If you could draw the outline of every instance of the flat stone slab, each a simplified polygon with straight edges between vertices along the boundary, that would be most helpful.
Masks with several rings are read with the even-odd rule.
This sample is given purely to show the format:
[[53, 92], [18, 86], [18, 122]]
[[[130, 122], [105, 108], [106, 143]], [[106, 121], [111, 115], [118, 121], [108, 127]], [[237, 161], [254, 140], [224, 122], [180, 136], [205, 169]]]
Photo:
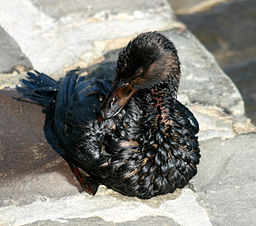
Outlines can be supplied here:
[[256, 219], [255, 217], [256, 213], [256, 159], [256, 133], [250, 133], [237, 136], [226, 140], [218, 138], [201, 142], [200, 145], [202, 157], [198, 169], [198, 173], [196, 177], [192, 179], [192, 183], [196, 192], [197, 198], [201, 206], [203, 206], [207, 212], [213, 225], [256, 225]]
[[[190, 186], [195, 192], [195, 193], [187, 187], [172, 194], [156, 197], [149, 200], [140, 200], [136, 198], [125, 197], [102, 186], [96, 196], [89, 196], [85, 193], [80, 194], [76, 192], [61, 198], [47, 195], [43, 196], [36, 196], [32, 189], [33, 196], [38, 200], [25, 205], [14, 202], [0, 208], [0, 222], [4, 225], [58, 225], [62, 223], [67, 223], [67, 225], [93, 225], [104, 224], [115, 225], [147, 225], [145, 224], [154, 225], [156, 221], [162, 222], [171, 225], [255, 225], [256, 203], [255, 204], [256, 193], [255, 188], [256, 174], [255, 159], [256, 161], [255, 146], [256, 133], [251, 133], [237, 136], [233, 138], [224, 140], [217, 138], [201, 142], [202, 157], [197, 176], [192, 181]], [[72, 190], [74, 185], [65, 185], [66, 179], [55, 169], [51, 168], [51, 173], [37, 175], [29, 174], [30, 180], [30, 187], [34, 183], [54, 190], [61, 189], [63, 185]], [[17, 182], [16, 189], [23, 189], [23, 192], [29, 193], [30, 191], [24, 189], [25, 184], [22, 180]], [[55, 183], [48, 184], [49, 180], [52, 176]]]
[[107, 222], [98, 217], [86, 218], [76, 218], [69, 221], [70, 220], [59, 219], [59, 221], [44, 220], [35, 222], [36, 223], [27, 224], [24, 226], [31, 226], [35, 225], [40, 226], [45, 226], [49, 225], [62, 226], [63, 224], [66, 226], [81, 226], [79, 225], [88, 226], [96, 225], [105, 226], [139, 226], [144, 225], [153, 226], [157, 225], [166, 226], [176, 226], [180, 225], [176, 223], [171, 219], [166, 217], [156, 216], [149, 216], [147, 217], [142, 217], [135, 221], [128, 221], [120, 223], [115, 223]]
[[2, 26], [0, 26], [0, 73], [11, 73], [15, 71], [22, 72], [22, 71], [26, 71], [33, 68], [33, 67], [30, 61], [23, 53], [15, 40], [4, 30]]
[[131, 198], [122, 196], [114, 192], [107, 190], [103, 187], [100, 187], [99, 193], [94, 197], [90, 197], [84, 193], [79, 195], [70, 196], [57, 200], [48, 200], [35, 202], [27, 205], [18, 206], [16, 205], [8, 205], [10, 206], [0, 208], [1, 219], [0, 223], [7, 225], [23, 225], [43, 221], [50, 220], [54, 222], [63, 222], [72, 221], [72, 219], [98, 217], [109, 223], [120, 223], [124, 222], [129, 225], [133, 225], [133, 222], [140, 220], [140, 218], [146, 217], [145, 223], [153, 223], [149, 216], [155, 216], [166, 217], [168, 222], [176, 222], [176, 224], [187, 225], [199, 225], [206, 226], [211, 224], [205, 210], [198, 205], [195, 194], [191, 190], [187, 188], [177, 192], [148, 200], [140, 200], [136, 198]]
[[[101, 1], [103, 0], [94, 0], [93, 2], [90, 0], [75, 0], [77, 1], [69, 0], [64, 1], [60, 0], [46, 0], [48, 1], [40, 0], [30, 0], [39, 10], [43, 12], [47, 15], [57, 20], [67, 16], [77, 14], [82, 16], [88, 18], [100, 13], [105, 12], [106, 14], [105, 16], [113, 15], [121, 13], [126, 14], [132, 14], [137, 11], [142, 11], [142, 12], [162, 10], [165, 8], [169, 9], [169, 6], [167, 5], [165, 0], [154, 0], [150, 1], [140, 0], [136, 0], [132, 5], [129, 1], [119, 0], [114, 1], [110, 0]], [[171, 12], [165, 11], [169, 13]]]
[[[19, 96], [16, 91], [10, 90], [0, 90], [0, 118], [1, 116], [0, 126], [0, 206], [4, 206], [12, 204], [18, 205], [22, 205], [40, 200], [44, 200], [47, 195], [60, 198], [66, 195], [70, 195], [78, 192], [75, 187], [70, 190], [70, 183], [76, 185], [73, 175], [66, 164], [54, 151], [46, 141], [43, 131], [44, 115], [41, 107], [28, 103], [15, 100], [14, 98]], [[61, 177], [56, 177], [57, 172], [68, 181], [62, 184], [56, 191], [55, 186], [59, 182]]]
[[255, 10], [256, 12], [256, 2], [253, 0], [244, 0], [240, 1], [234, 0], [216, 0], [214, 1], [208, 1], [208, 3], [199, 5], [193, 10], [184, 11], [177, 15], [178, 20], [182, 21], [215, 56], [221, 66], [225, 67], [238, 64], [255, 57], [256, 51], [256, 43], [255, 36], [256, 34], [254, 21], [256, 17]]
[[[245, 103], [246, 111], [248, 117], [251, 118], [253, 123], [256, 124], [256, 85], [255, 87], [256, 77], [255, 71], [256, 65], [256, 31], [255, 27], [256, 13], [256, 0], [244, 0], [240, 1], [234, 0], [214, 0], [212, 1], [205, 1], [193, 8], [181, 11], [178, 12], [177, 18], [185, 24], [196, 36], [213, 54], [225, 72], [233, 81], [241, 93]], [[185, 6], [191, 5], [185, 0], [180, 1], [185, 2]], [[175, 0], [170, 0], [171, 2], [175, 2]]]
[[232, 82], [222, 71], [214, 58], [192, 34], [192, 33], [187, 30], [178, 30], [173, 29], [162, 33], [174, 42], [177, 48], [181, 63], [181, 67], [182, 75], [180, 87], [178, 94], [181, 101], [185, 104], [195, 104], [207, 106], [216, 106], [221, 108], [226, 113], [231, 114], [234, 116], [240, 116], [244, 114], [244, 110], [243, 101], [239, 92]]
[[255, 57], [248, 60], [240, 63], [241, 64], [236, 64], [229, 67], [226, 67], [224, 70], [232, 79], [239, 89], [245, 103], [246, 111], [247, 116], [252, 119], [252, 121], [256, 126], [256, 85], [255, 87], [256, 81], [256, 55]]
[[[1, 0], [0, 17], [1, 24], [8, 33], [17, 41], [24, 52], [29, 58], [37, 70], [53, 76], [59, 76], [64, 74], [64, 68], [69, 68], [75, 64], [79, 63], [85, 66], [102, 56], [102, 51], [109, 48], [109, 41], [130, 37], [140, 32], [151, 30], [163, 30], [172, 27], [174, 22], [174, 17], [171, 9], [166, 0], [159, 0], [147, 1], [141, 0], [131, 3], [124, 0], [113, 1], [109, 0], [103, 1], [88, 1], [81, 0], [71, 1], [47, 0], [49, 1], [31, 0], [15, 1]], [[121, 46], [116, 44], [116, 48]]]

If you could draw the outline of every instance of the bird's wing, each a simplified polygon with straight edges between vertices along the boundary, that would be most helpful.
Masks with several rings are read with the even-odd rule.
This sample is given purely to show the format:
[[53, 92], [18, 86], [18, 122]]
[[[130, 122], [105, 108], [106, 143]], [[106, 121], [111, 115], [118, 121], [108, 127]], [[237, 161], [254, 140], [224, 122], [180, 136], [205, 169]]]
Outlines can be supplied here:
[[99, 183], [91, 177], [90, 173], [94, 171], [91, 169], [95, 166], [95, 162], [99, 162], [101, 148], [100, 137], [101, 133], [99, 123], [96, 119], [96, 114], [97, 110], [100, 105], [102, 100], [110, 88], [110, 82], [91, 78], [89, 80], [78, 78], [79, 72], [75, 70], [69, 72], [63, 80], [60, 86], [56, 101], [54, 120], [54, 135], [57, 137], [60, 147], [65, 150], [65, 160], [68, 162], [71, 169], [84, 189], [91, 194], [95, 194], [97, 190]]
[[196, 135], [199, 131], [199, 124], [191, 111], [177, 100], [176, 99], [175, 108], [178, 111], [182, 118], [187, 119], [186, 123], [190, 125], [193, 130], [193, 131]]
[[66, 149], [70, 156], [82, 164], [89, 164], [99, 153], [99, 149], [97, 140], [95, 140], [98, 132], [100, 133], [98, 123], [96, 119], [96, 112], [101, 103], [101, 100], [108, 91], [110, 87], [110, 82], [97, 80], [92, 78], [88, 80], [78, 78], [78, 71], [69, 71], [61, 84], [56, 101], [54, 121], [54, 130], [63, 147]]

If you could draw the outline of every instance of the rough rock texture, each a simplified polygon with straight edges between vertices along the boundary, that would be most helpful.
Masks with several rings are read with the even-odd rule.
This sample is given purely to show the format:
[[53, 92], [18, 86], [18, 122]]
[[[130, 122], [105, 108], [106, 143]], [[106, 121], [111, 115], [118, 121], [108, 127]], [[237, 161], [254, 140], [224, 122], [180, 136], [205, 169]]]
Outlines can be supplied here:
[[255, 163], [256, 159], [256, 154], [255, 150], [256, 146], [256, 133], [252, 133], [245, 135], [240, 135], [228, 140], [214, 139], [201, 143], [202, 155], [201, 163], [199, 167], [198, 173], [193, 182], [194, 187], [201, 205], [204, 206], [209, 214], [211, 221], [214, 225], [255, 225], [256, 204], [255, 200], [256, 188], [256, 167]]
[[233, 64], [242, 62], [255, 56], [256, 51], [255, 28], [254, 22], [256, 17], [256, 2], [253, 0], [236, 0], [230, 1], [222, 0], [219, 4], [211, 6], [207, 10], [198, 8], [198, 10], [192, 13], [178, 15], [178, 18], [185, 23], [192, 32], [194, 32], [201, 42], [205, 43], [208, 49], [213, 52], [221, 66], [229, 66]]
[[255, 57], [251, 59], [243, 61], [243, 62], [229, 66], [224, 68], [224, 70], [232, 79], [239, 89], [244, 100], [246, 109], [246, 112], [249, 118], [251, 118], [253, 123], [256, 124], [256, 54], [255, 52]]
[[174, 0], [168, 0], [168, 1], [172, 7], [175, 13], [178, 13], [186, 11], [191, 10], [191, 7], [193, 10], [193, 7], [197, 7], [200, 3], [203, 3], [207, 1], [208, 0], [178, 0], [180, 1]]
[[63, 75], [64, 69], [80, 62], [85, 66], [101, 56], [102, 50], [109, 48], [107, 40], [120, 39], [128, 37], [142, 31], [151, 30], [163, 30], [172, 26], [173, 20], [173, 14], [169, 6], [165, 0], [144, 1], [140, 0], [135, 3], [131, 4], [124, 0], [114, 1], [109, 0], [103, 1], [91, 1], [87, 0], [65, 1], [55, 0], [41, 1], [37, 0], [31, 1], [30, 0], [16, 1], [2, 0], [0, 11], [0, 23], [19, 44], [24, 52], [29, 58], [37, 70], [50, 74], [57, 75]]
[[256, 31], [255, 27], [256, 13], [256, 0], [223, 0], [217, 1], [206, 1], [194, 8], [194, 10], [189, 9], [178, 12], [177, 18], [187, 25], [187, 26], [199, 39], [214, 55], [222, 68], [230, 77], [234, 81], [241, 93], [245, 101], [247, 115], [256, 123], [256, 90], [255, 81], [256, 75], [255, 71], [256, 53]]
[[63, 224], [66, 226], [81, 226], [79, 225], [88, 226], [96, 225], [105, 226], [130, 226], [128, 225], [137, 226], [145, 225], [152, 226], [158, 225], [167, 226], [176, 226], [180, 225], [176, 223], [171, 219], [166, 217], [156, 216], [152, 216], [148, 217], [142, 217], [135, 221], [130, 221], [119, 223], [110, 223], [103, 220], [101, 218], [95, 217], [83, 219], [84, 218], [77, 218], [70, 220], [72, 221], [65, 220], [53, 221], [49, 220], [42, 221], [38, 221], [34, 223], [30, 224], [26, 224], [26, 226], [31, 226], [35, 225], [40, 226], [52, 225], [54, 221], [55, 226], [62, 226]]
[[[129, 4], [124, 0], [113, 1], [109, 0], [92, 5], [87, 1], [34, 0], [14, 1], [2, 0], [0, 11], [0, 23], [18, 43], [37, 69], [59, 78], [64, 75], [64, 70], [73, 69], [80, 65], [82, 75], [93, 76], [115, 76], [115, 62], [119, 48], [125, 45], [135, 34], [148, 30], [160, 30], [173, 41], [177, 48], [181, 63], [182, 77], [178, 98], [191, 109], [199, 121], [201, 130], [199, 135], [202, 157], [197, 175], [186, 188], [167, 195], [145, 200], [126, 197], [101, 186], [96, 196], [92, 197], [83, 192], [67, 165], [51, 148], [46, 142], [42, 130], [44, 116], [40, 107], [17, 101], [14, 97], [19, 95], [11, 89], [0, 90], [0, 225], [153, 225], [195, 225], [199, 226], [216, 225], [255, 225], [255, 157], [255, 133], [247, 133], [256, 129], [245, 119], [243, 102], [238, 91], [232, 82], [221, 70], [212, 56], [183, 25], [175, 21], [171, 10], [165, 1], [148, 1], [142, 0]], [[15, 87], [24, 74], [12, 73], [10, 74], [0, 74], [0, 87]]]
[[27, 70], [33, 68], [33, 67], [30, 61], [22, 52], [20, 48], [14, 39], [0, 26], [0, 73], [12, 73], [14, 70], [21, 71]]

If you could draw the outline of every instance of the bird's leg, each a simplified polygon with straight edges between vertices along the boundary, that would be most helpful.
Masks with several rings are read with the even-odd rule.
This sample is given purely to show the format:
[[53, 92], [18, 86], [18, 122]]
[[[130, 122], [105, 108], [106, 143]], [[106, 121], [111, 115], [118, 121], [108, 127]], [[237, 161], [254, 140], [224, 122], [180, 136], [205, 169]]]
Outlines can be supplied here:
[[91, 195], [95, 195], [98, 189], [99, 183], [94, 180], [85, 172], [79, 169], [76, 165], [71, 162], [68, 162], [71, 169], [73, 173], [76, 177], [84, 190], [89, 194]]

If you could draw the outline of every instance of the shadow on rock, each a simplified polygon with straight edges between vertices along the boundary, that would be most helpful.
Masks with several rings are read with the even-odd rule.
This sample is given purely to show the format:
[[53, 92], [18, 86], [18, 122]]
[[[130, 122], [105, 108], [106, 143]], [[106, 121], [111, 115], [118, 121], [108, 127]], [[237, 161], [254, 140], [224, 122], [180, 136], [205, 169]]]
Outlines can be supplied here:
[[27, 175], [31, 174], [35, 175], [52, 172], [57, 172], [63, 174], [72, 185], [77, 185], [73, 178], [73, 174], [71, 173], [67, 164], [52, 150], [51, 146], [47, 143], [43, 132], [44, 116], [42, 112], [42, 108], [36, 105], [16, 100], [15, 98], [20, 97], [18, 93], [14, 90], [0, 90], [0, 107], [1, 105], [0, 115], [1, 119], [0, 124], [0, 181], [2, 185], [7, 185], [22, 178]]
[[[46, 141], [47, 134], [44, 134], [43, 128], [45, 115], [42, 111], [42, 107], [22, 101], [18, 101], [17, 98], [22, 96], [15, 90], [0, 90], [0, 107], [1, 105], [0, 115], [1, 119], [0, 124], [0, 167], [1, 177], [0, 181], [2, 185], [9, 184], [16, 180], [18, 180], [29, 174], [36, 175], [53, 172], [56, 172], [64, 175], [68, 182], [76, 186], [81, 193], [82, 189], [79, 184], [75, 179], [68, 165], [53, 149]], [[80, 75], [85, 75], [89, 77], [102, 78], [110, 80], [114, 79], [116, 65], [115, 60], [117, 51], [110, 51], [105, 56], [106, 61], [91, 66], [87, 68], [80, 68], [79, 71]]]

